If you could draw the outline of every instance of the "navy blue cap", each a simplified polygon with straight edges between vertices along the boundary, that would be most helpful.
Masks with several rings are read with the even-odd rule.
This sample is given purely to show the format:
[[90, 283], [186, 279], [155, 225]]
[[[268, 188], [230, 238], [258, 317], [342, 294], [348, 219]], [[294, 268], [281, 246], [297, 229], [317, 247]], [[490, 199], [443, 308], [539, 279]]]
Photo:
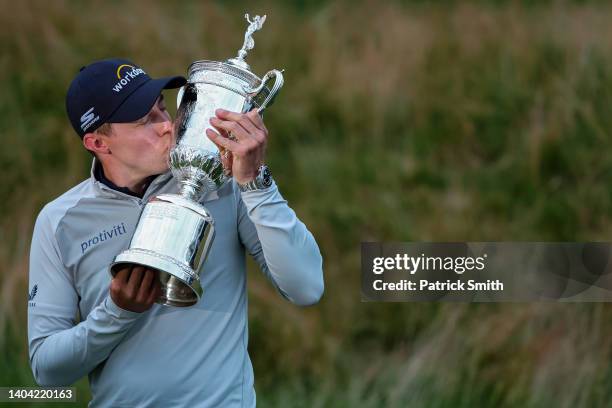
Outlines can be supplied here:
[[66, 110], [72, 126], [81, 138], [87, 133], [93, 131], [105, 123], [122, 123], [135, 121], [146, 115], [150, 110], [163, 89], [177, 88], [186, 84], [186, 79], [181, 76], [168, 77], [157, 79], [151, 79], [144, 70], [127, 60], [123, 59], [105, 59], [83, 67], [71, 83], [66, 96]]

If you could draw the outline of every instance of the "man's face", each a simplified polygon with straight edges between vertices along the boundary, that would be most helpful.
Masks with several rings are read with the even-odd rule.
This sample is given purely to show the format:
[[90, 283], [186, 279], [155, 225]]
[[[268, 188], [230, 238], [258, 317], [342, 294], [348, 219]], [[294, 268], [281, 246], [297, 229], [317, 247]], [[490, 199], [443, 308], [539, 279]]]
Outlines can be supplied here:
[[111, 134], [104, 139], [112, 154], [114, 161], [123, 171], [127, 171], [131, 177], [146, 177], [165, 172], [168, 168], [169, 151], [174, 142], [174, 133], [173, 124], [170, 116], [166, 109], [162, 94], [160, 95], [153, 107], [145, 116], [134, 122], [126, 123], [113, 123]]

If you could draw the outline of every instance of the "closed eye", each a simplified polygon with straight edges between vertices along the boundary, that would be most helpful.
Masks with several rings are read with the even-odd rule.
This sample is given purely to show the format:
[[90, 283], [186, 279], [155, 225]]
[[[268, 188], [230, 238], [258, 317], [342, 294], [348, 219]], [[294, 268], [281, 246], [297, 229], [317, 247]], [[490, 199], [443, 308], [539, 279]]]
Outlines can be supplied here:
[[166, 109], [166, 108], [163, 95], [160, 95], [158, 100], [157, 103], [158, 106], [160, 110], [165, 111]]
[[150, 114], [146, 114], [146, 115], [135, 122], [138, 124], [145, 124], [149, 122], [150, 118]]

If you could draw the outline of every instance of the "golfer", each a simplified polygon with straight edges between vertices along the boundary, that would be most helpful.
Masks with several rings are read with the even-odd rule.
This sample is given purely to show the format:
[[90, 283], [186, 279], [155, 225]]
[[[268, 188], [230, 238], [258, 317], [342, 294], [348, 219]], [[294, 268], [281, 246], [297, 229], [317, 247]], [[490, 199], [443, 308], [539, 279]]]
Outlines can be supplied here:
[[[317, 304], [323, 292], [322, 257], [312, 235], [283, 198], [264, 163], [268, 131], [256, 110], [244, 114], [219, 110], [210, 123], [220, 132], [208, 131], [205, 136], [232, 154], [224, 162], [232, 179], [217, 191], [206, 193], [200, 201], [215, 219], [216, 236], [200, 274], [204, 295], [196, 305], [188, 308], [165, 307], [154, 302], [161, 292], [157, 271], [138, 266], [125, 267], [112, 280], [108, 269], [115, 256], [128, 247], [144, 206], [155, 195], [178, 192], [178, 185], [169, 171], [168, 156], [176, 135], [161, 91], [186, 84], [181, 76], [152, 79], [145, 70], [125, 59], [107, 59], [84, 66], [71, 83], [66, 96], [66, 114], [85, 148], [93, 155], [90, 177], [46, 205], [37, 217], [30, 252], [28, 322], [29, 355], [34, 377], [41, 386], [68, 386], [88, 374], [92, 395], [91, 407], [253, 407], [256, 403], [253, 368], [247, 351], [248, 333], [246, 253], [253, 257], [266, 277], [284, 298], [297, 305]], [[267, 342], [275, 342], [275, 333], [269, 333]], [[223, 137], [230, 129], [235, 138]]]

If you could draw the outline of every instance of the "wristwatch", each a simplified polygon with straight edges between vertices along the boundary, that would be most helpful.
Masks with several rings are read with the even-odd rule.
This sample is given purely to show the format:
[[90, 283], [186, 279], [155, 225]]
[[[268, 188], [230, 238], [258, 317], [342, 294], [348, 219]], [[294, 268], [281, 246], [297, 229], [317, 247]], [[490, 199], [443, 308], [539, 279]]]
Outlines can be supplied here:
[[260, 190], [265, 189], [271, 186], [273, 182], [272, 175], [268, 167], [265, 164], [260, 166], [257, 176], [251, 181], [244, 184], [238, 183], [239, 189], [243, 192]]

